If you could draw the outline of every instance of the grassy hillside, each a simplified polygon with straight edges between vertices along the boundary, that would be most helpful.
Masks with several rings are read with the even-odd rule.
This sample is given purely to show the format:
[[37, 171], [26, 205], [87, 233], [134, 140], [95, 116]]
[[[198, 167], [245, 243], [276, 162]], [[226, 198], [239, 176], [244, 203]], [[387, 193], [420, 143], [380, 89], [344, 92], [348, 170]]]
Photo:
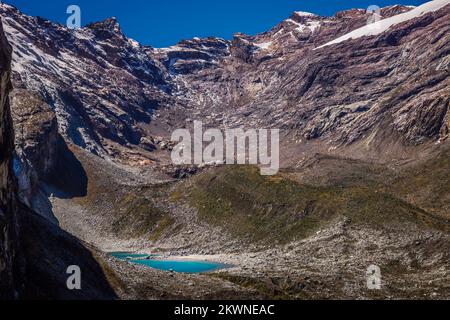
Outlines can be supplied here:
[[425, 227], [448, 229], [448, 218], [444, 215], [449, 205], [450, 185], [448, 153], [444, 153], [429, 162], [400, 172], [351, 160], [319, 157], [305, 168], [287, 170], [274, 177], [261, 176], [258, 168], [249, 166], [228, 166], [210, 169], [181, 182], [173, 190], [173, 184], [124, 186], [117, 183], [127, 181], [128, 177], [119, 172], [113, 175], [95, 160], [83, 154], [78, 155], [81, 160], [88, 179], [86, 196], [73, 200], [86, 209], [94, 223], [107, 232], [124, 239], [145, 237], [150, 241], [156, 241], [167, 236], [167, 231], [180, 224], [163, 204], [169, 195], [173, 202], [181, 201], [197, 209], [200, 219], [212, 225], [222, 227], [232, 235], [242, 239], [270, 244], [281, 244], [308, 237], [336, 219], [346, 217], [349, 225], [364, 225], [373, 228], [403, 228], [406, 223], [413, 223]]
[[387, 188], [390, 192], [426, 210], [444, 218], [450, 221], [450, 149], [441, 151], [435, 158], [425, 163], [418, 165], [406, 170], [396, 181]]
[[127, 194], [118, 200], [115, 205], [117, 212], [115, 218], [112, 223], [112, 229], [115, 234], [122, 235], [125, 237], [141, 237], [151, 232], [150, 238], [154, 241], [158, 240], [159, 237], [163, 231], [173, 223], [172, 219], [164, 215], [162, 211], [155, 207], [153, 201], [147, 198], [145, 192], [141, 191], [139, 195], [132, 193]]
[[[76, 148], [71, 147], [80, 163], [80, 169], [75, 173], [86, 177], [85, 189], [82, 196], [75, 197], [70, 201], [74, 203], [69, 208], [74, 210], [70, 216], [59, 217], [65, 222], [66, 227], [76, 226], [79, 220], [84, 219], [83, 232], [97, 232], [102, 231], [108, 234], [121, 239], [134, 239], [145, 237], [152, 241], [157, 241], [167, 228], [172, 226], [173, 220], [170, 216], [157, 207], [157, 202], [161, 194], [167, 193], [167, 186], [138, 183], [133, 175], [97, 157]], [[77, 206], [83, 210], [76, 210]]]
[[305, 238], [317, 231], [325, 224], [332, 222], [334, 218], [346, 216], [351, 224], [367, 225], [373, 228], [393, 228], [406, 223], [417, 223], [423, 226], [442, 228], [447, 227], [426, 212], [389, 194], [381, 192], [372, 187], [350, 186], [346, 187], [330, 186], [321, 187], [302, 184], [289, 179], [284, 173], [273, 177], [262, 177], [256, 167], [234, 166], [213, 169], [203, 173], [180, 185], [173, 194], [173, 198], [183, 198], [198, 210], [200, 218], [214, 225], [222, 226], [234, 235], [256, 241], [286, 243], [292, 240]]

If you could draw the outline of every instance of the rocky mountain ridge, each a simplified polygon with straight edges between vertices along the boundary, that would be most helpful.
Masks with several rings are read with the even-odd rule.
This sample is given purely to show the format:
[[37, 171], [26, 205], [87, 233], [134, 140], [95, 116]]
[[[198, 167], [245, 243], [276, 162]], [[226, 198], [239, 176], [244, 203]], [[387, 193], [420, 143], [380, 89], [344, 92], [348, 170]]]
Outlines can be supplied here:
[[[431, 143], [445, 140], [448, 135], [448, 59], [448, 23], [449, 7], [444, 0], [436, 0], [441, 9], [421, 15], [395, 26], [378, 36], [365, 37], [318, 49], [322, 45], [367, 24], [368, 12], [356, 9], [337, 13], [333, 18], [298, 12], [269, 31], [255, 36], [236, 34], [232, 41], [215, 38], [185, 40], [170, 48], [156, 49], [142, 45], [124, 36], [115, 17], [74, 31], [40, 18], [28, 17], [9, 5], [1, 5], [0, 12], [4, 19], [5, 29], [15, 48], [13, 59], [13, 78], [15, 87], [25, 89], [38, 96], [55, 111], [60, 132], [67, 141], [96, 154], [134, 165], [163, 161], [154, 153], [175, 128], [187, 127], [196, 118], [211, 127], [269, 127], [282, 129], [285, 143], [291, 149], [307, 149], [312, 142], [343, 153], [346, 146], [360, 143], [378, 153], [378, 144], [396, 145], [391, 149], [402, 149], [403, 145]], [[383, 18], [395, 16], [413, 9], [405, 6], [392, 6], [380, 10]], [[286, 154], [285, 161], [300, 155]]]

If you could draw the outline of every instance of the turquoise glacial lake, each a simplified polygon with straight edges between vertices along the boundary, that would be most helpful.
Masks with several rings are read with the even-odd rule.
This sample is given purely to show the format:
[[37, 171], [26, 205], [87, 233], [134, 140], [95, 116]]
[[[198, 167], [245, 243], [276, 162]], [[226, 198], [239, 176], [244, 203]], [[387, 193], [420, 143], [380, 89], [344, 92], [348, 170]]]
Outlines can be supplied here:
[[[194, 261], [166, 260], [162, 260], [151, 258], [153, 257], [158, 257], [154, 255], [142, 254], [132, 254], [123, 252], [110, 253], [114, 257], [121, 260], [126, 260], [132, 263], [146, 266], [155, 269], [167, 271], [172, 271], [182, 273], [198, 273], [209, 272], [225, 268], [228, 266], [220, 263], [201, 261]], [[150, 255], [150, 259], [145, 259], [149, 257]]]

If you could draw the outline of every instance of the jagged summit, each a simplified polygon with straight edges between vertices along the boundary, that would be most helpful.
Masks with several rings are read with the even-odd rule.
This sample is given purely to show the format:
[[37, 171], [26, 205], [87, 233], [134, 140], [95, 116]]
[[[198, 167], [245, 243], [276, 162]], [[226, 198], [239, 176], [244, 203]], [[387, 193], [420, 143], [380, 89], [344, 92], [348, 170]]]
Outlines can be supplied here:
[[97, 38], [101, 41], [110, 41], [116, 38], [122, 40], [126, 38], [126, 37], [123, 33], [117, 18], [111, 17], [101, 21], [89, 24], [83, 29], [87, 30], [91, 30], [94, 34], [96, 38]]
[[86, 27], [91, 29], [98, 30], [106, 30], [115, 33], [120, 33], [121, 35], [122, 31], [120, 25], [116, 17], [111, 17], [104, 20], [97, 22], [92, 23], [87, 25]]
[[8, 4], [2, 1], [0, 3], [0, 8], [4, 9], [5, 10], [19, 11], [15, 6]]

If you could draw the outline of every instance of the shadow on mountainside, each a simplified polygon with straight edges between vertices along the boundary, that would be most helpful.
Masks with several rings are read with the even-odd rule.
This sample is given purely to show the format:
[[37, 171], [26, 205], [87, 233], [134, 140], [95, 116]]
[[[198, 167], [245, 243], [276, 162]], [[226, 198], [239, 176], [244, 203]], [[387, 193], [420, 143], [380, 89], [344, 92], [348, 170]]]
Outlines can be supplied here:
[[[103, 269], [95, 257], [95, 249], [90, 250], [79, 240], [22, 205], [20, 206], [21, 216], [22, 239], [21, 237], [22, 256], [25, 261], [25, 273], [23, 299], [44, 300], [50, 299], [67, 300], [84, 300], [88, 299], [105, 300], [117, 299], [117, 295], [111, 287]], [[66, 283], [70, 274], [65, 273], [70, 265], [78, 265], [81, 270], [81, 290], [68, 290]]]
[[82, 165], [69, 148], [62, 136], [58, 134], [56, 142], [54, 146], [54, 154], [51, 159], [51, 170], [46, 170], [36, 164], [36, 160], [29, 160], [34, 165], [26, 168], [30, 171], [25, 176], [31, 176], [31, 184], [33, 191], [29, 196], [29, 187], [26, 183], [21, 191], [25, 194], [21, 198], [24, 204], [44, 218], [55, 225], [59, 225], [59, 222], [54, 213], [51, 197], [55, 197], [61, 199], [70, 199], [79, 197], [83, 197], [87, 195], [88, 179], [87, 175]]
[[58, 155], [56, 159], [55, 167], [51, 174], [44, 181], [50, 188], [51, 193], [55, 196], [62, 199], [69, 199], [79, 197], [83, 197], [87, 195], [88, 179], [87, 175], [81, 163], [80, 162], [69, 148], [63, 138], [60, 136], [58, 140]]

